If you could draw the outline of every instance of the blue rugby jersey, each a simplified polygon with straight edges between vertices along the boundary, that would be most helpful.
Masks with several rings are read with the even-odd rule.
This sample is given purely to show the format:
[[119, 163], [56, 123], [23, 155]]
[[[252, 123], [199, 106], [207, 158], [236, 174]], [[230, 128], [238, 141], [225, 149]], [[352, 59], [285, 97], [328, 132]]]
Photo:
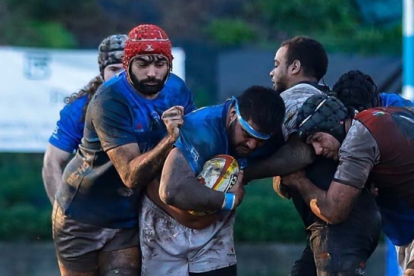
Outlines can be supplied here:
[[[184, 117], [184, 123], [180, 130], [180, 135], [175, 145], [183, 154], [196, 176], [200, 173], [203, 167], [204, 163], [216, 155], [223, 154], [227, 154], [232, 155], [226, 130], [226, 119], [228, 111], [232, 104], [232, 100], [228, 100], [224, 104], [202, 108], [189, 114]], [[260, 147], [256, 149], [246, 158], [237, 158], [239, 165], [242, 169], [251, 163], [269, 156], [281, 147], [285, 143], [281, 131], [269, 139]]]
[[83, 136], [84, 122], [82, 119], [83, 110], [85, 105], [87, 101], [88, 95], [85, 95], [66, 105], [60, 112], [60, 118], [53, 133], [49, 139], [49, 143], [62, 150], [71, 153], [75, 151], [78, 147]]
[[125, 71], [102, 85], [92, 99], [88, 107], [85, 123], [84, 136], [77, 153], [66, 168], [63, 177], [63, 182], [56, 197], [65, 214], [76, 220], [102, 227], [113, 228], [129, 228], [138, 226], [139, 191], [127, 188], [123, 183], [119, 175], [107, 156], [106, 151], [129, 143], [137, 143], [143, 154], [156, 146], [167, 133], [166, 128], [161, 119], [162, 113], [169, 108], [176, 105], [184, 106], [186, 113], [195, 109], [191, 93], [182, 82], [175, 80], [176, 76], [171, 76], [174, 82], [163, 89], [156, 99], [148, 100], [137, 94], [127, 81]]
[[399, 107], [410, 106], [414, 106], [413, 102], [412, 102], [409, 100], [405, 99], [399, 95], [394, 93], [382, 93], [380, 94], [381, 106], [384, 107]]
[[183, 154], [196, 176], [200, 173], [205, 162], [212, 158], [214, 156], [220, 154], [229, 154], [229, 144], [226, 129], [226, 119], [227, 113], [231, 105], [231, 101], [227, 101], [226, 103], [219, 105], [209, 107], [205, 107], [191, 113], [184, 117], [184, 123], [180, 130], [180, 135], [175, 145]]
[[[80, 143], [83, 136], [83, 132], [85, 123], [82, 119], [83, 111], [84, 107], [87, 102], [87, 95], [85, 95], [66, 105], [60, 112], [60, 118], [58, 121], [55, 129], [49, 140], [49, 143], [60, 149], [71, 153], [75, 151]], [[184, 81], [174, 74], [171, 73], [163, 89], [161, 94], [168, 94], [178, 92], [182, 95], [191, 95], [191, 93]], [[186, 107], [188, 112], [196, 108], [194, 105]]]

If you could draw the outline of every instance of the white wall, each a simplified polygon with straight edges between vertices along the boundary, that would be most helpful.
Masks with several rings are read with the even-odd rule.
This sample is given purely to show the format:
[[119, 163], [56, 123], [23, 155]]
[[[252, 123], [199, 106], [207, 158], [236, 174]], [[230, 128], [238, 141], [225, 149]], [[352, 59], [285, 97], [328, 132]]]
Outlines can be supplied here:
[[[91, 50], [58, 50], [34, 48], [0, 47], [0, 152], [44, 152], [51, 134], [59, 117], [59, 112], [64, 106], [63, 98], [73, 93], [77, 92], [95, 76], [99, 74], [97, 59], [97, 51]], [[185, 55], [182, 49], [173, 47], [173, 72], [179, 76], [185, 79]]]

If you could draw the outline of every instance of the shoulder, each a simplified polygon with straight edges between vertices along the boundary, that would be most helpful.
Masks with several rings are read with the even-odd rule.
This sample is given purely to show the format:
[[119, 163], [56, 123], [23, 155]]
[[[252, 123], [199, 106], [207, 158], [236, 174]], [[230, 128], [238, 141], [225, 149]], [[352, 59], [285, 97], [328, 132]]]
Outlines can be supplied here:
[[166, 86], [168, 87], [175, 88], [179, 88], [186, 85], [183, 79], [182, 79], [173, 73], [170, 73], [170, 75], [168, 79], [167, 78]]
[[393, 113], [406, 110], [405, 108], [401, 107], [374, 107], [376, 108], [371, 108], [358, 113], [353, 119], [357, 120], [369, 128], [371, 126], [375, 125], [375, 123], [379, 122], [383, 123], [387, 121], [392, 117], [392, 113]]
[[182, 134], [187, 137], [191, 140], [197, 140], [197, 143], [204, 143], [205, 141], [209, 141], [209, 143], [217, 142], [217, 139], [221, 139], [224, 131], [225, 133], [225, 125], [223, 115], [225, 111], [225, 104], [220, 105], [201, 108], [190, 113], [184, 117], [184, 123], [181, 129]]
[[75, 120], [79, 120], [82, 115], [83, 111], [84, 108], [87, 102], [88, 96], [89, 95], [85, 95], [81, 97], [76, 99], [72, 102], [68, 104], [66, 104], [60, 113], [60, 120], [63, 120], [71, 118]]
[[303, 83], [294, 86], [288, 89], [281, 93], [281, 97], [285, 100], [293, 99], [308, 98], [314, 95], [322, 94], [324, 93], [313, 86], [309, 84]]
[[69, 104], [67, 104], [73, 108], [82, 107], [86, 104], [88, 97], [88, 95], [83, 95], [83, 96], [78, 98], [71, 103]]
[[116, 81], [105, 82], [98, 90], [93, 97], [91, 101], [91, 102], [98, 103], [103, 104], [101, 103], [116, 101], [123, 101], [127, 102], [125, 96], [121, 92], [123, 88], [121, 82], [120, 84], [120, 80], [116, 80]]
[[[185, 116], [183, 125], [180, 132], [184, 138], [192, 144], [210, 148], [208, 152], [214, 152], [218, 149], [221, 149], [222, 144], [227, 138], [223, 114], [225, 111], [225, 106], [223, 103], [222, 105], [207, 107], [194, 111]], [[219, 151], [215, 154], [221, 153]]]
[[101, 85], [95, 94], [95, 96], [100, 96], [98, 97], [103, 98], [118, 97], [118, 95], [122, 94], [121, 91], [129, 91], [130, 89], [127, 84], [127, 81], [125, 71], [121, 71], [123, 72], [119, 73]]
[[373, 135], [368, 127], [358, 120], [356, 119], [352, 121], [352, 124], [341, 146], [340, 151], [340, 155], [345, 153], [346, 154], [348, 153], [349, 156], [363, 156], [368, 153], [375, 156], [378, 152], [378, 147], [377, 142]]
[[119, 89], [115, 86], [111, 85], [106, 87], [101, 87], [93, 97], [91, 100], [88, 108], [87, 117], [92, 118], [95, 120], [101, 120], [104, 118], [116, 118], [113, 116], [127, 116], [129, 119], [129, 115], [131, 112], [132, 107], [131, 103]]
[[227, 144], [227, 137], [222, 117], [223, 111], [223, 105], [219, 106], [205, 107], [190, 113], [184, 117], [184, 123], [180, 130], [180, 137], [175, 145], [183, 153], [190, 165], [193, 171], [197, 174], [199, 173], [205, 161], [218, 154], [227, 154], [228, 149]]
[[171, 73], [164, 87], [164, 90], [168, 90], [169, 93], [182, 94], [189, 94], [191, 93], [184, 80], [172, 73]]
[[226, 104], [222, 104], [218, 105], [205, 107], [200, 108], [188, 114], [184, 117], [186, 121], [197, 123], [203, 122], [214, 121], [221, 122], [223, 117], [223, 114], [225, 107]]
[[385, 107], [392, 106], [412, 106], [414, 105], [413, 102], [402, 97], [398, 94], [392, 93], [382, 93], [380, 94], [381, 102], [381, 106]]
[[286, 140], [292, 133], [296, 131], [296, 123], [297, 115], [299, 110], [302, 106], [305, 101], [310, 97], [314, 95], [323, 94], [323, 92], [308, 84], [303, 83], [294, 86], [284, 91], [281, 95], [282, 99], [284, 100], [286, 113], [285, 114], [285, 119], [282, 128], [283, 133]]
[[292, 112], [297, 112], [298, 110], [307, 99], [312, 96], [316, 95], [323, 94], [323, 92], [308, 84], [298, 84], [286, 90], [282, 93], [281, 92], [281, 96], [284, 101], [286, 108], [287, 111]]
[[356, 116], [354, 120], [352, 120], [352, 123], [347, 134], [347, 136], [358, 139], [359, 136], [362, 136], [368, 134], [369, 134], [370, 137], [369, 131], [365, 125], [364, 125]]

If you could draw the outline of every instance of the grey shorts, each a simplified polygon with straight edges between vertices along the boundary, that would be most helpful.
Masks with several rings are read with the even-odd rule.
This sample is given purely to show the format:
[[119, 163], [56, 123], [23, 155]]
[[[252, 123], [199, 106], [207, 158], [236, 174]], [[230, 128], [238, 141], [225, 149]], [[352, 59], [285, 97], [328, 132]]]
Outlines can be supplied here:
[[188, 276], [189, 272], [194, 273], [199, 273], [216, 270], [237, 264], [234, 247], [233, 234], [233, 228], [235, 217], [235, 212], [223, 212], [223, 217], [210, 226], [204, 229], [198, 230], [188, 228], [180, 224], [155, 204], [146, 196], [143, 197], [140, 219], [140, 237], [142, 256], [142, 276], [156, 276], [163, 275]]
[[114, 251], [134, 247], [139, 245], [138, 228], [124, 229], [116, 229], [102, 228], [98, 227], [74, 220], [64, 214], [59, 204], [55, 201], [52, 214], [52, 230], [57, 256], [60, 263], [66, 268], [75, 272], [88, 272], [98, 269], [99, 263], [99, 251]]

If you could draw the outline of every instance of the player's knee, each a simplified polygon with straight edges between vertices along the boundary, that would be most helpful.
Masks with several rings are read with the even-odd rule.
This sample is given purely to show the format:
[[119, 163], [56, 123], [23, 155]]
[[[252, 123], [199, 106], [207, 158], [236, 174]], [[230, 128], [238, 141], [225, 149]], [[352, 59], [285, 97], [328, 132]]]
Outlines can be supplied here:
[[140, 276], [140, 268], [134, 267], [119, 267], [117, 268], [112, 268], [108, 270], [104, 271], [99, 274], [102, 276]]
[[119, 250], [106, 252], [102, 251], [99, 258], [100, 260], [100, 275], [105, 276], [136, 276], [140, 275], [141, 265], [141, 256], [140, 251], [138, 247], [133, 247], [125, 249]]

